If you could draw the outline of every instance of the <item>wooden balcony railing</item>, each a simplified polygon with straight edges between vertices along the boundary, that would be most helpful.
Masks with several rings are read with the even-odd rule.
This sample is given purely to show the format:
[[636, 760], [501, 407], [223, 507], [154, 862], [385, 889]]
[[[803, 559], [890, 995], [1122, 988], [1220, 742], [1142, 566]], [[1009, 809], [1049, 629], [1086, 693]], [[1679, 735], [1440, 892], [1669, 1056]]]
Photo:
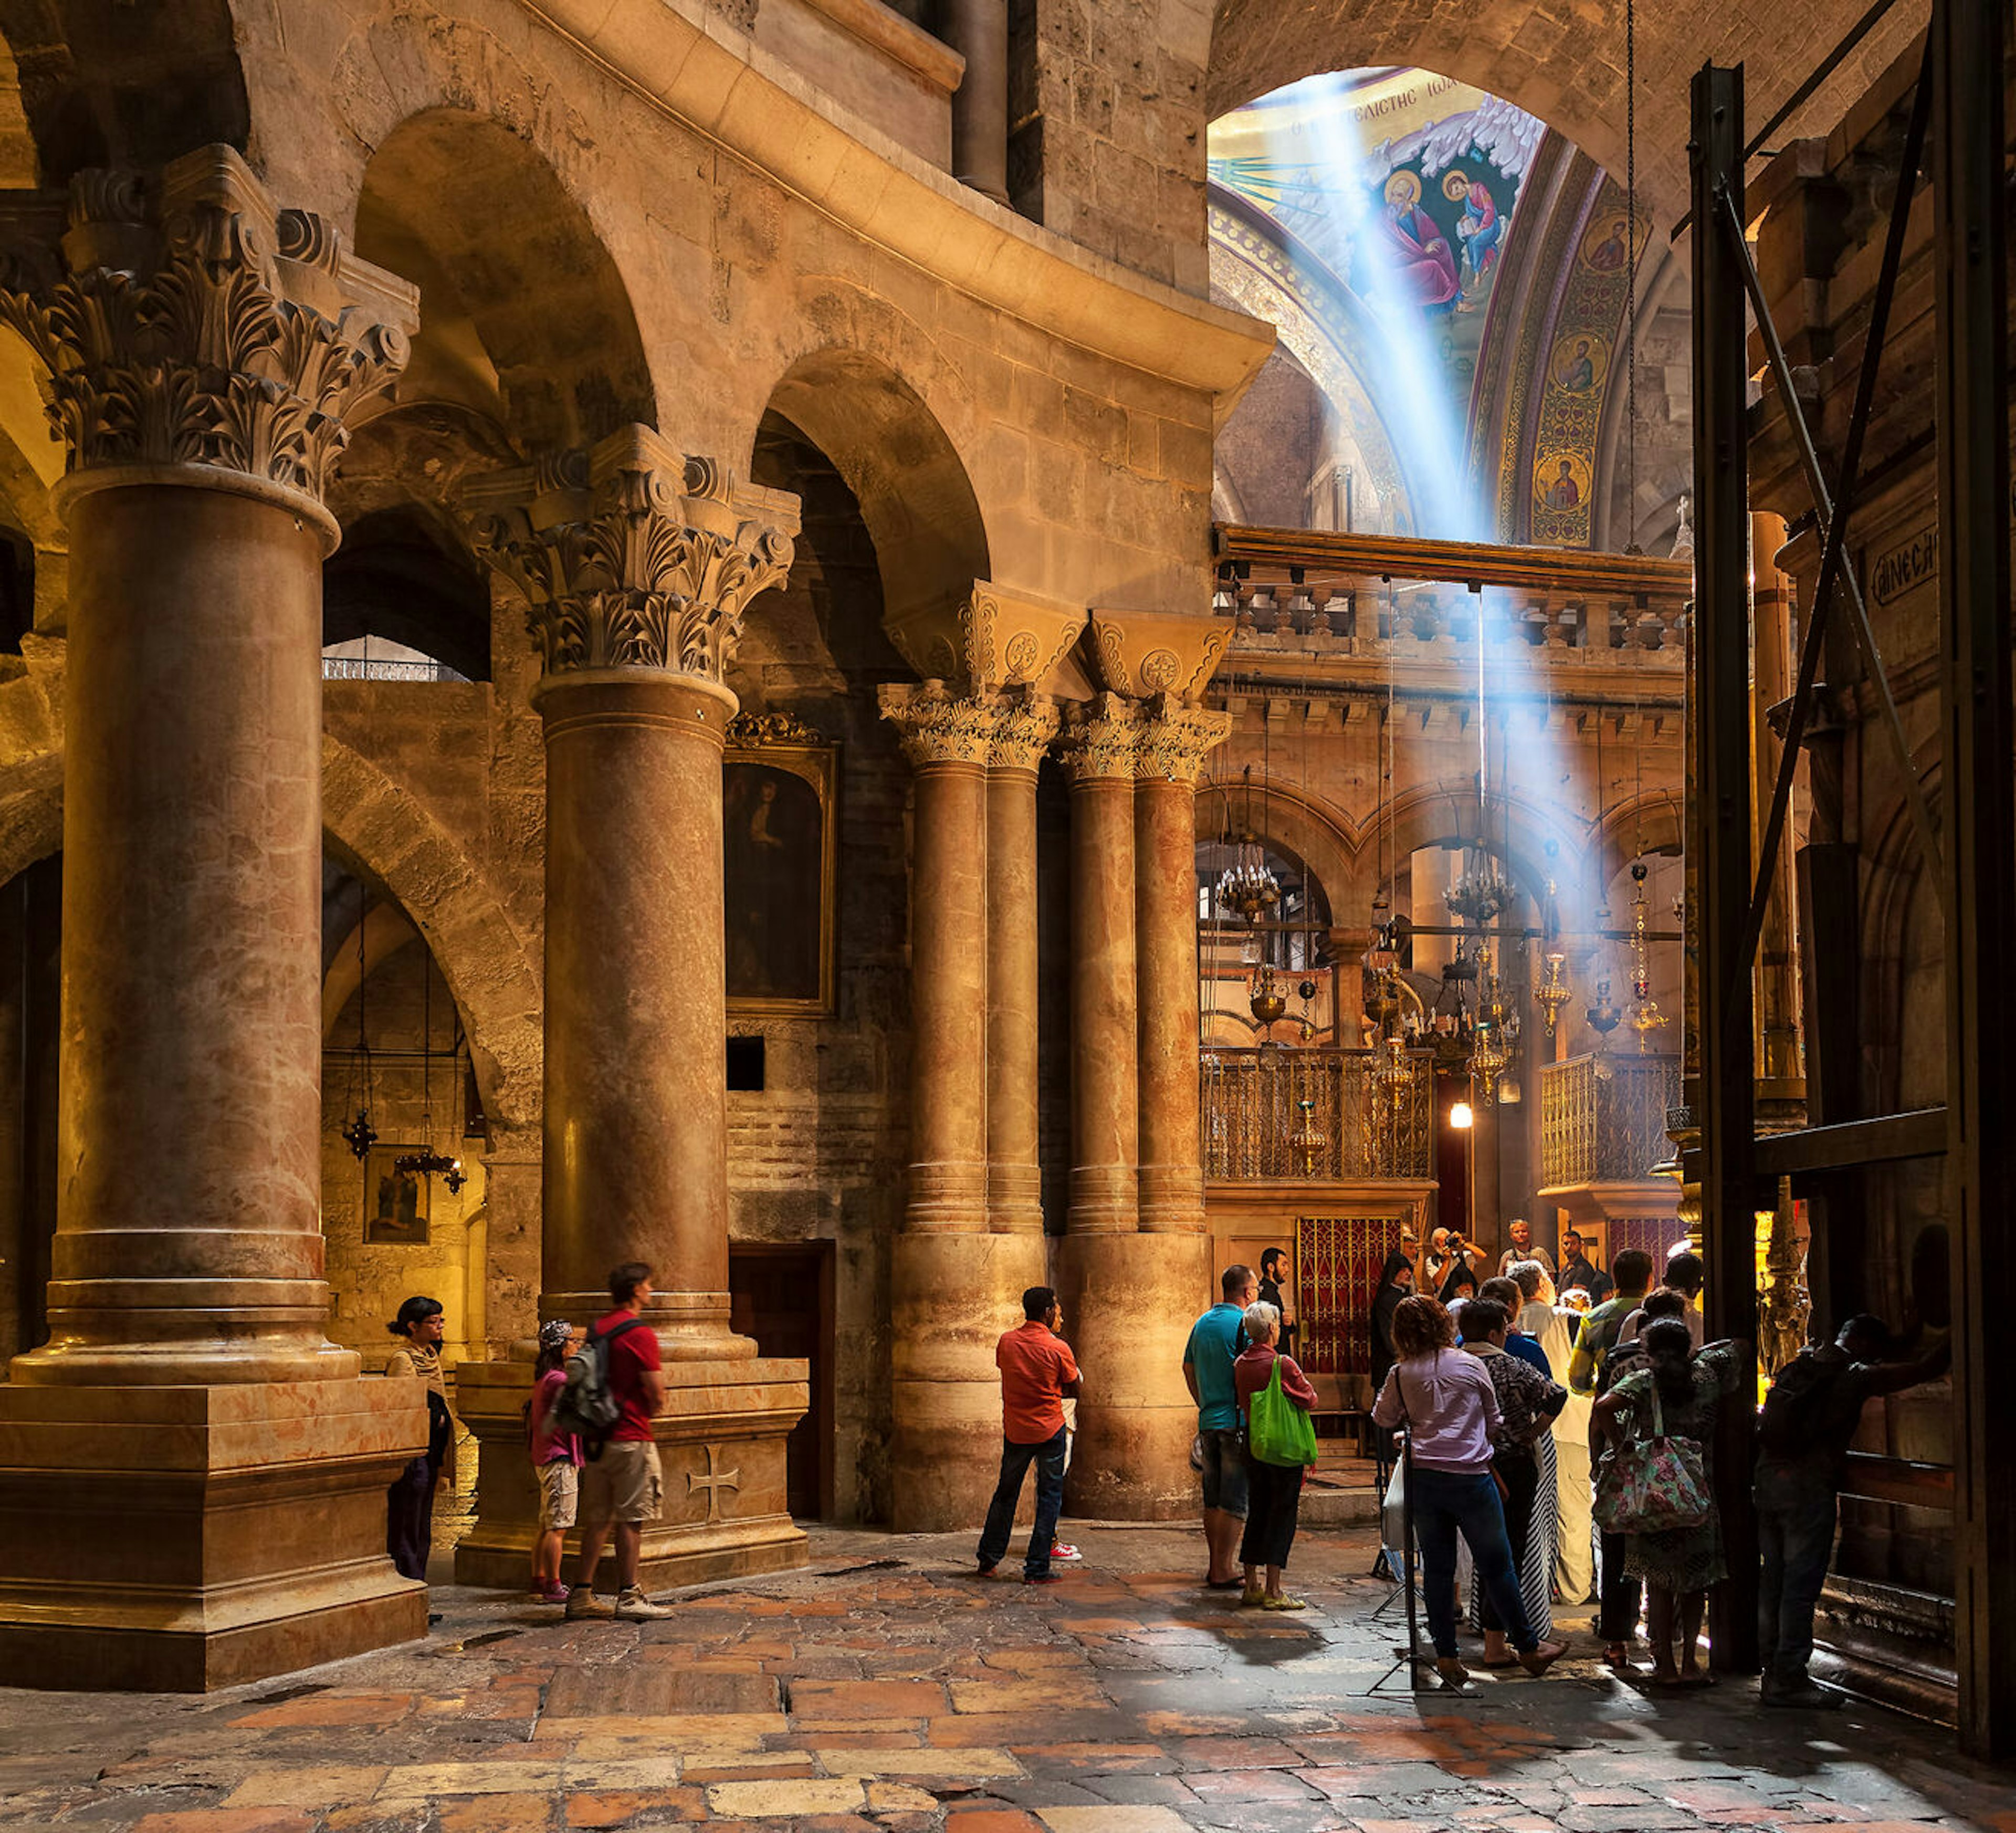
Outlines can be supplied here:
[[1665, 1131], [1666, 1109], [1679, 1100], [1679, 1062], [1676, 1056], [1607, 1053], [1582, 1055], [1540, 1068], [1543, 1181], [1546, 1188], [1643, 1180], [1654, 1164], [1672, 1155]]
[[1431, 1176], [1432, 1105], [1430, 1063], [1426, 1053], [1406, 1058], [1407, 1080], [1391, 1094], [1374, 1095], [1373, 1053], [1365, 1050], [1265, 1046], [1210, 1049], [1201, 1054], [1201, 1128], [1205, 1176], [1209, 1181], [1336, 1181], [1355, 1179], [1426, 1179]]

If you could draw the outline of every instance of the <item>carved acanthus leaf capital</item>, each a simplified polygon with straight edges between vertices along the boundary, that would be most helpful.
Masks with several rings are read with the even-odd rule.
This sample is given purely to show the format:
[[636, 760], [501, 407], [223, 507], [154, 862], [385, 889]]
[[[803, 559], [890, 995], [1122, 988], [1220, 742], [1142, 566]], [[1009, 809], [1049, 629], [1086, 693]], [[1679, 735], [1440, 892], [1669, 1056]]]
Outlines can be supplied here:
[[528, 623], [549, 675], [635, 667], [694, 675], [718, 684], [739, 642], [745, 607], [758, 593], [787, 579], [799, 521], [797, 499], [789, 493], [741, 484], [713, 459], [682, 456], [650, 428], [632, 425], [587, 450], [553, 456], [538, 465], [474, 481], [463, 494], [478, 552], [526, 595]]
[[990, 768], [998, 770], [1035, 771], [1059, 731], [1060, 715], [1055, 700], [1048, 696], [1024, 691], [1005, 695], [999, 704], [999, 716], [988, 757]]
[[902, 748], [914, 769], [945, 764], [987, 765], [1001, 713], [996, 702], [957, 696], [941, 682], [928, 681], [920, 685], [885, 684], [879, 691], [880, 715], [897, 727]]
[[1132, 782], [1136, 778], [1143, 722], [1139, 708], [1120, 695], [1107, 692], [1071, 709], [1059, 742], [1058, 755], [1068, 778], [1075, 784], [1103, 780]]
[[1138, 776], [1143, 780], [1165, 780], [1195, 786], [1209, 752], [1229, 736], [1233, 722], [1229, 713], [1186, 704], [1167, 694], [1156, 696], [1142, 708], [1136, 762]]
[[334, 226], [308, 211], [281, 209], [234, 150], [211, 146], [171, 162], [159, 175], [88, 170], [73, 180], [60, 254], [34, 246], [9, 249], [0, 294], [0, 321], [19, 333], [47, 369], [44, 393], [73, 474], [106, 466], [194, 466], [236, 474], [322, 500], [356, 409], [391, 387], [405, 366], [419, 313], [416, 289], [347, 251]]

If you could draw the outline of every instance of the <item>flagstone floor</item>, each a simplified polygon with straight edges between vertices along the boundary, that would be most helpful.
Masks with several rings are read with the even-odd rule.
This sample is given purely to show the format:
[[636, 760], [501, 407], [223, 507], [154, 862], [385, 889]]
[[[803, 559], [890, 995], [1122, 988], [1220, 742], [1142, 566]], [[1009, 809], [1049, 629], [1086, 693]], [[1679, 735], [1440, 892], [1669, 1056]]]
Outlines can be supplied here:
[[0, 1690], [0, 1825], [163, 1833], [499, 1833], [689, 1824], [830, 1833], [1174, 1833], [1194, 1828], [1300, 1833], [1477, 1829], [1478, 1833], [1670, 1833], [1854, 1826], [1859, 1833], [1922, 1833], [1932, 1826], [2016, 1833], [2016, 1778], [1961, 1764], [1946, 1734], [1868, 1707], [1825, 1716], [1763, 1714], [1740, 1683], [1679, 1698], [1649, 1697], [1607, 1675], [1586, 1633], [1549, 1680], [1480, 1676], [1471, 1697], [1379, 1691], [1396, 1636], [1365, 1532], [1305, 1535], [1291, 1575], [1314, 1607], [1301, 1616], [1262, 1615], [1195, 1589], [1197, 1539], [1168, 1530], [1085, 1530], [1085, 1564], [1052, 1588], [971, 1578], [968, 1540], [818, 1532], [807, 1572], [682, 1594], [673, 1617], [653, 1624], [563, 1623], [555, 1609], [448, 1586], [436, 1594], [441, 1619], [427, 1643], [209, 1698], [92, 1696]]

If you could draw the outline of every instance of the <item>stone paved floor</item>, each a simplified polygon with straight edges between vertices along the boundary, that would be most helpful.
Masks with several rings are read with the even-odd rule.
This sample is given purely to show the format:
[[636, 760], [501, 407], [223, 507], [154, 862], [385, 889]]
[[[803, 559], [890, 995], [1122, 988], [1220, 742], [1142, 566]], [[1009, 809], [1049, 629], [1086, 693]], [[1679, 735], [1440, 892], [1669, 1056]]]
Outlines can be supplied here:
[[1861, 1833], [1964, 1827], [2016, 1833], [2016, 1780], [1960, 1765], [1947, 1734], [1868, 1707], [1823, 1716], [1759, 1713], [1752, 1691], [1734, 1683], [1684, 1698], [1648, 1697], [1607, 1675], [1586, 1634], [1547, 1681], [1481, 1676], [1472, 1697], [1368, 1691], [1388, 1665], [1393, 1630], [1371, 1614], [1388, 1588], [1363, 1579], [1372, 1549], [1365, 1533], [1305, 1535], [1293, 1574], [1316, 1608], [1299, 1618], [1243, 1612], [1193, 1587], [1197, 1539], [1165, 1530], [1085, 1530], [1085, 1565], [1049, 1589], [968, 1577], [967, 1540], [819, 1533], [810, 1572], [684, 1594], [671, 1619], [646, 1626], [560, 1622], [556, 1610], [448, 1587], [430, 1642], [206, 1698], [0, 1693], [0, 1824], [185, 1833], [489, 1833], [693, 1824], [838, 1833], [1174, 1833], [1191, 1828], [1291, 1833], [1477, 1828], [1479, 1833], [1654, 1833], [1852, 1825]]

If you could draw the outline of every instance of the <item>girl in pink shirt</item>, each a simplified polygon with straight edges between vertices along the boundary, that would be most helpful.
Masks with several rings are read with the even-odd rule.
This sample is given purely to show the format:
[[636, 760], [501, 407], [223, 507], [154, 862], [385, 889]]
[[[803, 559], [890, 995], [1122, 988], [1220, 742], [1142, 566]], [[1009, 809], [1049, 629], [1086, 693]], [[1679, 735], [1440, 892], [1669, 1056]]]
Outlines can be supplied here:
[[538, 1532], [533, 1547], [532, 1597], [538, 1601], [565, 1604], [568, 1594], [559, 1576], [565, 1532], [575, 1524], [578, 1507], [579, 1472], [585, 1460], [578, 1436], [549, 1430], [549, 1421], [553, 1406], [566, 1385], [565, 1362], [571, 1345], [572, 1326], [556, 1319], [541, 1326], [534, 1388], [526, 1413], [528, 1445], [539, 1490]]

